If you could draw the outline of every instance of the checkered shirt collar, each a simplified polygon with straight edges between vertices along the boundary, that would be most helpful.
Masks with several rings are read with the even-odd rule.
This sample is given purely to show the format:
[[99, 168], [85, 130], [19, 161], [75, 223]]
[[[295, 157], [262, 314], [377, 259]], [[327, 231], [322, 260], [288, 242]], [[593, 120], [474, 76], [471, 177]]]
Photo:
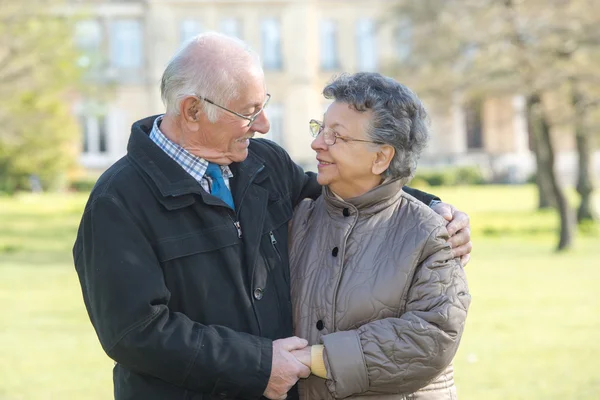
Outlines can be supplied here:
[[[151, 140], [198, 182], [201, 183], [205, 175], [209, 162], [202, 158], [195, 156], [177, 144], [173, 142], [164, 135], [159, 128], [159, 124], [164, 115], [160, 115], [154, 122], [152, 130], [149, 136]], [[233, 174], [228, 166], [221, 166], [221, 168], [224, 178], [232, 178]]]

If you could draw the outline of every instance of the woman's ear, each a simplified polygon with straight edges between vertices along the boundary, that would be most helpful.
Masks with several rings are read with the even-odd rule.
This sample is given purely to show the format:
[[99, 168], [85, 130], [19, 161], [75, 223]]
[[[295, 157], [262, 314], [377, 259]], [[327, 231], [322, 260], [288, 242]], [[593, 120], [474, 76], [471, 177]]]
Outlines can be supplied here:
[[382, 145], [378, 151], [375, 159], [372, 165], [372, 173], [375, 175], [380, 175], [384, 173], [388, 168], [395, 154], [395, 148], [389, 145]]

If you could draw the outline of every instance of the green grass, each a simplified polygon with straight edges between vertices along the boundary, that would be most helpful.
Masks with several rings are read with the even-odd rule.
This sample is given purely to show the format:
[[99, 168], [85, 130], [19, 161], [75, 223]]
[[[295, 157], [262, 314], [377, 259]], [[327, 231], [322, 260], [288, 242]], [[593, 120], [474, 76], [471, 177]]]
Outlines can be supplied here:
[[[534, 187], [489, 187], [433, 188], [429, 189], [471, 215], [475, 247], [468, 272], [473, 301], [461, 347], [455, 361], [460, 399], [464, 400], [549, 399], [598, 399], [600, 395], [600, 374], [598, 368], [600, 357], [600, 296], [595, 287], [600, 280], [600, 236], [597, 229], [584, 235], [578, 234], [574, 248], [566, 254], [555, 254], [557, 217], [551, 212], [534, 213], [535, 193]], [[111, 362], [101, 350], [85, 311], [70, 252], [85, 199], [82, 195], [28, 195], [15, 198], [0, 197], [0, 301], [3, 307], [0, 322], [0, 399], [106, 399], [112, 397]]]

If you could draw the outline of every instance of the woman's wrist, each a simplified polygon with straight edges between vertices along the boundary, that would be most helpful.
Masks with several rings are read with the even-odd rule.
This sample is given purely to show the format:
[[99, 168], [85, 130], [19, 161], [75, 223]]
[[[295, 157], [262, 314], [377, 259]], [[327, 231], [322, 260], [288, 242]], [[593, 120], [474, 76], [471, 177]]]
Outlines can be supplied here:
[[327, 371], [325, 366], [324, 355], [324, 345], [312, 345], [311, 348], [311, 370], [312, 374], [325, 379], [327, 378]]

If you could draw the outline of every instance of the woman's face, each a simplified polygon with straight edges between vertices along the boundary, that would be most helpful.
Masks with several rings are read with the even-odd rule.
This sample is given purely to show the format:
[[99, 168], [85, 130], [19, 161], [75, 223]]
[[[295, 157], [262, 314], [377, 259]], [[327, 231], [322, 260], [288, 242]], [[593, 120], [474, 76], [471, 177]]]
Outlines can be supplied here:
[[333, 192], [346, 199], [358, 196], [365, 193], [381, 183], [381, 177], [377, 168], [375, 168], [378, 157], [378, 145], [370, 143], [353, 141], [350, 139], [371, 140], [366, 133], [372, 113], [372, 111], [358, 112], [345, 103], [339, 102], [334, 102], [329, 107], [324, 116], [323, 124], [324, 130], [333, 131], [337, 137], [335, 144], [326, 145], [323, 132], [318, 135], [311, 144], [312, 149], [317, 153], [316, 157], [318, 161], [318, 182], [322, 185], [328, 185]]

